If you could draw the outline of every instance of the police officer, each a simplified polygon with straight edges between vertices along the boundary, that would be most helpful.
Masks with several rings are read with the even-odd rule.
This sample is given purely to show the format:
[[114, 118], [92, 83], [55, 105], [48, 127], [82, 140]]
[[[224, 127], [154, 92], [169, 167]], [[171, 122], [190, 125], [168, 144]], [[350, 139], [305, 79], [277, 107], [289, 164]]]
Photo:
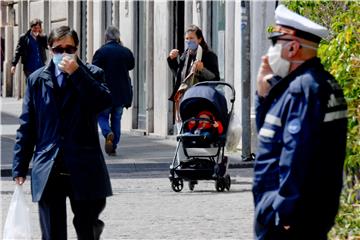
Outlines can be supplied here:
[[325, 71], [317, 55], [317, 48], [321, 39], [327, 36], [327, 29], [289, 10], [281, 4], [275, 11], [276, 26], [269, 38], [272, 42], [267, 54], [263, 56], [257, 79], [256, 110], [256, 121], [258, 133], [258, 145], [254, 173], [253, 192], [255, 207], [255, 227], [256, 239], [317, 239], [327, 239], [327, 234], [333, 225], [338, 210], [340, 193], [342, 186], [343, 165], [345, 156], [347, 124], [347, 106], [341, 89], [332, 75]]

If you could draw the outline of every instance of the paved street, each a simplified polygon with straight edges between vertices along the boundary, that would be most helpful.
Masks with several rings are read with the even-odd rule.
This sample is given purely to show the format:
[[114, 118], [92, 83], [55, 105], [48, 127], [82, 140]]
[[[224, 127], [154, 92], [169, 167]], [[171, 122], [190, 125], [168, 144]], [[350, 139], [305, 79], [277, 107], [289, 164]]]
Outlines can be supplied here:
[[[240, 169], [232, 174], [234, 179], [230, 192], [219, 193], [215, 191], [213, 182], [201, 182], [196, 187], [194, 192], [190, 192], [186, 187], [181, 193], [175, 193], [170, 188], [169, 182], [166, 178], [166, 171], [162, 177], [132, 178], [112, 177], [112, 182], [114, 193], [113, 197], [108, 198], [107, 206], [102, 215], [102, 220], [107, 224], [103, 234], [103, 239], [241, 239], [248, 240], [252, 239], [252, 200], [250, 192], [251, 180], [248, 169]], [[1, 209], [7, 210], [14, 186], [11, 180], [2, 181], [2, 200]], [[34, 230], [34, 239], [40, 239], [40, 233], [37, 216], [37, 204], [30, 203]], [[75, 239], [75, 234], [71, 223], [72, 213], [68, 210], [69, 239]], [[29, 204], [31, 200], [29, 183], [25, 183], [25, 187]], [[5, 218], [5, 212], [2, 218], [3, 222]]]
[[[248, 240], [252, 239], [253, 208], [251, 192], [252, 173], [251, 164], [241, 162], [239, 153], [228, 153], [229, 158], [232, 165], [229, 171], [232, 178], [231, 192], [217, 193], [213, 181], [200, 181], [193, 192], [189, 191], [186, 183], [181, 193], [172, 192], [168, 178], [170, 162], [173, 156], [176, 142], [173, 138], [161, 138], [153, 136], [138, 136], [133, 133], [125, 133], [122, 138], [118, 156], [114, 157], [105, 157], [111, 177], [114, 195], [108, 199], [106, 208], [101, 216], [106, 225], [101, 239], [241, 239]], [[13, 147], [17, 125], [17, 117], [20, 111], [20, 101], [13, 99], [2, 99], [1, 144], [1, 170], [3, 176], [1, 180], [1, 229], [2, 229], [14, 187], [13, 181], [9, 177]], [[31, 203], [29, 181], [23, 185], [30, 205], [34, 236], [33, 239], [40, 239], [40, 232], [36, 204]], [[77, 239], [72, 224], [72, 214], [69, 207], [68, 218], [69, 239]], [[103, 146], [103, 138], [100, 142]]]

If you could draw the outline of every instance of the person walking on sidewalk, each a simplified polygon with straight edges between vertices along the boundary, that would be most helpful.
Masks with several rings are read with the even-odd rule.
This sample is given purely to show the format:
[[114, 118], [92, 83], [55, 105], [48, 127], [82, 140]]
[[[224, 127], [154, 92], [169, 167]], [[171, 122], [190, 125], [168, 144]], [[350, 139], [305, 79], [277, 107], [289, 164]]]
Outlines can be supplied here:
[[15, 50], [15, 54], [12, 62], [11, 73], [15, 75], [16, 66], [21, 56], [21, 62], [23, 65], [23, 70], [27, 79], [31, 73], [40, 68], [44, 66], [47, 58], [45, 49], [47, 49], [47, 36], [42, 34], [42, 20], [35, 18], [30, 23], [30, 29], [24, 34], [20, 36], [17, 46]]
[[74, 214], [73, 222], [78, 238], [90, 240], [99, 239], [105, 223], [98, 219], [106, 204], [106, 197], [112, 195], [112, 191], [108, 172], [99, 142], [97, 123], [97, 114], [111, 105], [111, 95], [104, 82], [104, 74], [102, 70], [95, 66], [83, 63], [76, 55], [79, 43], [78, 34], [67, 26], [62, 26], [52, 30], [49, 36], [48, 42], [52, 59], [49, 64], [37, 70], [29, 76], [28, 83], [23, 102], [23, 108], [20, 118], [20, 126], [17, 132], [13, 163], [13, 176], [17, 184], [23, 184], [32, 158], [31, 186], [32, 198], [34, 202], [38, 202], [41, 232], [44, 240], [60, 239], [67, 240], [67, 233], [66, 198], [69, 197], [72, 210]]
[[110, 156], [115, 156], [117, 146], [120, 140], [121, 132], [121, 120], [123, 112], [123, 107], [128, 108], [131, 106], [133, 95], [131, 80], [129, 76], [129, 71], [133, 69], [135, 65], [135, 60], [132, 52], [121, 43], [120, 38], [120, 32], [115, 26], [109, 26], [105, 32], [105, 44], [95, 52], [92, 63], [97, 66], [103, 69], [105, 73], [106, 82], [111, 92], [112, 98], [112, 106], [99, 114], [98, 120], [102, 133], [105, 138], [105, 152]]
[[304, 17], [289, 10], [281, 4], [275, 11], [276, 26], [270, 36], [272, 43], [266, 56], [263, 56], [257, 79], [256, 114], [256, 121], [258, 132], [258, 145], [254, 169], [253, 192], [255, 207], [255, 225], [256, 239], [275, 239], [279, 240], [310, 239], [322, 240], [327, 238], [327, 234], [333, 225], [338, 210], [343, 176], [343, 166], [345, 157], [347, 128], [347, 107], [342, 90], [332, 75], [326, 71], [317, 56], [317, 48], [321, 39], [327, 36], [327, 29]]

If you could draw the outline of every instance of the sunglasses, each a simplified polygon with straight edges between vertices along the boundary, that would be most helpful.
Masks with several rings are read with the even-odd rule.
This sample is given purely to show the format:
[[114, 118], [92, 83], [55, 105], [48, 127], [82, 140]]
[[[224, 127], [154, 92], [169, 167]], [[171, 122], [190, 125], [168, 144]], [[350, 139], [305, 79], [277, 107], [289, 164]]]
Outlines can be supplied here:
[[271, 38], [272, 46], [274, 46], [277, 42], [278, 40], [287, 41], [296, 41], [293, 39], [288, 39], [278, 38], [274, 37], [276, 38]]
[[69, 54], [73, 54], [77, 51], [77, 47], [73, 46], [69, 46], [64, 48], [59, 46], [52, 48], [52, 51], [56, 54], [60, 54], [64, 53], [64, 52]]

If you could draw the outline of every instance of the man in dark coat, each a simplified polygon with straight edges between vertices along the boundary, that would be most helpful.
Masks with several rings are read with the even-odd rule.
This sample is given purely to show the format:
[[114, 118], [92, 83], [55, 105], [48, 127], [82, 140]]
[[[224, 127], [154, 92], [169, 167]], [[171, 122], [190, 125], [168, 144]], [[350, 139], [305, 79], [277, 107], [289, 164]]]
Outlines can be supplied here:
[[24, 34], [20, 36], [15, 52], [15, 55], [12, 61], [11, 73], [14, 74], [16, 69], [16, 66], [21, 56], [21, 63], [23, 64], [23, 68], [26, 78], [28, 78], [30, 74], [39, 68], [45, 65], [46, 59], [46, 53], [45, 49], [47, 49], [47, 39], [46, 35], [42, 35], [42, 25], [41, 27], [42, 21], [39, 19], [33, 19], [30, 23], [30, 29]]
[[34, 202], [38, 202], [40, 215], [40, 224], [42, 232], [42, 239], [67, 239], [66, 208], [66, 198], [69, 197], [74, 217], [73, 222], [79, 239], [99, 239], [104, 223], [98, 218], [106, 203], [106, 198], [112, 194], [109, 176], [99, 142], [97, 123], [97, 114], [112, 105], [110, 93], [104, 84], [104, 75], [102, 70], [92, 65], [86, 65], [76, 56], [79, 40], [75, 31], [66, 26], [53, 29], [49, 36], [48, 44], [51, 49], [52, 59], [48, 65], [39, 69], [30, 75], [23, 103], [23, 108], [20, 118], [20, 127], [17, 132], [16, 143], [14, 149], [13, 176], [17, 184], [24, 183], [31, 159], [33, 160], [31, 178], [32, 197]]
[[327, 29], [289, 10], [284, 5], [279, 5], [275, 12], [276, 25], [270, 37], [272, 44], [266, 56], [263, 56], [257, 80], [256, 113], [256, 121], [258, 132], [258, 145], [254, 170], [253, 192], [255, 207], [255, 231], [257, 240], [270, 239], [285, 240], [310, 239], [325, 240], [334, 222], [338, 209], [343, 177], [343, 169], [346, 147], [347, 121], [347, 107], [342, 90], [332, 75], [325, 70], [317, 56], [317, 48], [321, 39], [327, 36]]
[[105, 138], [105, 150], [108, 155], [112, 156], [116, 155], [116, 148], [120, 140], [121, 130], [121, 120], [124, 107], [129, 108], [131, 105], [133, 94], [131, 80], [129, 76], [129, 71], [133, 69], [135, 65], [135, 60], [132, 52], [127, 48], [123, 46], [120, 40], [120, 32], [115, 26], [110, 26], [106, 29], [105, 36], [105, 44], [95, 52], [92, 63], [97, 66], [103, 69], [105, 73], [106, 82], [111, 92], [113, 102], [112, 106], [99, 114], [98, 120], [102, 133]]

